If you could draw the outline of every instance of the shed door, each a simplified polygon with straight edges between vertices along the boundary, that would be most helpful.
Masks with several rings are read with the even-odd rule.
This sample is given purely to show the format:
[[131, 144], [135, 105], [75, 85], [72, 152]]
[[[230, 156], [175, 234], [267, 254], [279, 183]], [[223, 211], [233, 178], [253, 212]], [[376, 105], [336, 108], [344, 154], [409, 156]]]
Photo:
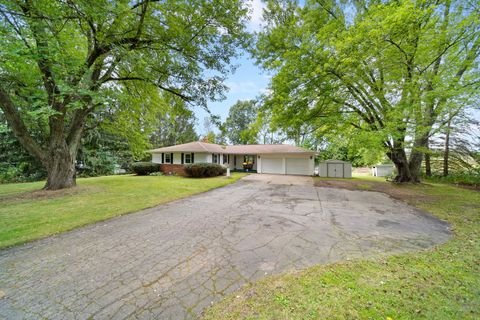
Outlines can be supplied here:
[[343, 165], [342, 163], [329, 163], [327, 164], [328, 170], [328, 177], [329, 177], [344, 178]]
[[286, 161], [286, 172], [287, 174], [298, 175], [310, 175], [309, 168], [309, 159], [307, 158], [287, 158]]
[[283, 159], [279, 158], [262, 158], [261, 162], [262, 168], [262, 173], [263, 173], [284, 174], [282, 166], [283, 168], [282, 162], [283, 164]]

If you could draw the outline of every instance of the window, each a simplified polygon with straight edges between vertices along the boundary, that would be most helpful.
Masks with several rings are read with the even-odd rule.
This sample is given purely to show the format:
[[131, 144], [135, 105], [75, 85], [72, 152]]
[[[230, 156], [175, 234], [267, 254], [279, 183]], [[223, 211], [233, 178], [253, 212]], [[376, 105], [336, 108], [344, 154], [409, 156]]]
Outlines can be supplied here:
[[171, 160], [171, 155], [170, 153], [166, 153], [165, 156], [165, 163], [173, 163], [171, 162], [172, 158]]
[[212, 163], [218, 163], [218, 155], [216, 154], [212, 154]]
[[223, 164], [229, 163], [229, 155], [225, 154], [223, 154]]
[[192, 163], [192, 154], [190, 153], [188, 153], [184, 155], [184, 162], [187, 164]]

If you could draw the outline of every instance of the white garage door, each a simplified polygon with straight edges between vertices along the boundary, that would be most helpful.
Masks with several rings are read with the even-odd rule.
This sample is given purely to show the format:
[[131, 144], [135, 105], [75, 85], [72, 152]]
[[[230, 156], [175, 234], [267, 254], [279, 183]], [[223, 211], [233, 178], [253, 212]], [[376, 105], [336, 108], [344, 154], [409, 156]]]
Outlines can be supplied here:
[[262, 169], [262, 173], [263, 173], [284, 174], [282, 166], [283, 168], [282, 162], [283, 164], [283, 159], [279, 158], [262, 158], [261, 163]]
[[312, 175], [309, 171], [309, 159], [307, 158], [286, 158], [286, 172], [287, 174], [298, 175]]
[[342, 178], [344, 177], [343, 166], [345, 165], [341, 164], [328, 163], [327, 165], [328, 169], [328, 177], [333, 177]]

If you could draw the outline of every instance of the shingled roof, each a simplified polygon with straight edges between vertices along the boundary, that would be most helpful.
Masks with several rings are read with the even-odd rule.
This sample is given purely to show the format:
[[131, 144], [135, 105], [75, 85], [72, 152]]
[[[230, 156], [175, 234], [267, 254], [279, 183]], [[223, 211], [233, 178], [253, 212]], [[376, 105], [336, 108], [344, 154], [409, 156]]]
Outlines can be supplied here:
[[307, 154], [314, 154], [317, 152], [310, 150], [285, 144], [272, 144], [240, 145], [234, 145], [224, 146], [215, 144], [197, 141], [193, 142], [150, 150], [151, 153], [178, 152], [216, 153], [231, 154], [267, 154], [284, 153]]

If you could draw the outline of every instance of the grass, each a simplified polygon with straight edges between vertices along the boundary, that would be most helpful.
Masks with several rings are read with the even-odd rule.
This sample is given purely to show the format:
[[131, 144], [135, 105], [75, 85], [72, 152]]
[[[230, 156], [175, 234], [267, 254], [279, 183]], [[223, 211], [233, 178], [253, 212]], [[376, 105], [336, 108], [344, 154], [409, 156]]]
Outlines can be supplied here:
[[40, 190], [45, 182], [9, 184], [0, 185], [0, 248], [4, 248], [69, 230], [81, 226], [150, 207], [226, 185], [235, 181], [246, 174], [236, 173], [229, 179], [222, 177], [199, 179], [191, 179], [174, 176], [112, 176], [78, 179], [78, 186], [72, 189], [55, 191], [46, 191]]
[[315, 182], [320, 186], [329, 186], [355, 189], [381, 191], [416, 206], [450, 222], [453, 227], [454, 235], [451, 240], [444, 244], [428, 250], [369, 260], [358, 260], [326, 265], [318, 265], [304, 270], [266, 278], [252, 285], [248, 285], [205, 312], [204, 319], [415, 319], [480, 319], [480, 192], [439, 183], [413, 184], [400, 186], [385, 182], [377, 178], [371, 179], [354, 178], [342, 181], [319, 179]]

